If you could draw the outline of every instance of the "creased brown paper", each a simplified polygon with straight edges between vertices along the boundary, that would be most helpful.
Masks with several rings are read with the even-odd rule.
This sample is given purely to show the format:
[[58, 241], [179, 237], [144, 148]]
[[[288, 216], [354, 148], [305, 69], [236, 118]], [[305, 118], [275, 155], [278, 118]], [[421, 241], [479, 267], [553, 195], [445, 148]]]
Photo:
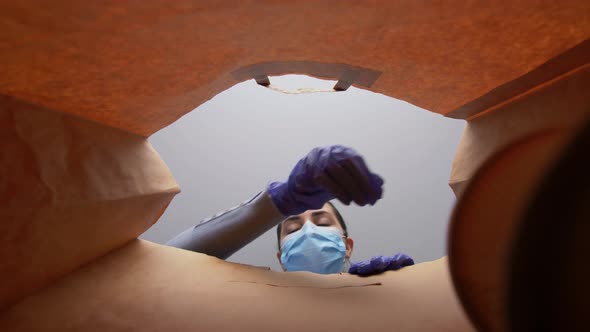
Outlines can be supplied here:
[[43, 286], [83, 264], [135, 238], [153, 224], [179, 189], [168, 169], [145, 138], [67, 115], [56, 113], [6, 97], [0, 97], [0, 122], [0, 218], [0, 273], [3, 277], [0, 289], [0, 308]]

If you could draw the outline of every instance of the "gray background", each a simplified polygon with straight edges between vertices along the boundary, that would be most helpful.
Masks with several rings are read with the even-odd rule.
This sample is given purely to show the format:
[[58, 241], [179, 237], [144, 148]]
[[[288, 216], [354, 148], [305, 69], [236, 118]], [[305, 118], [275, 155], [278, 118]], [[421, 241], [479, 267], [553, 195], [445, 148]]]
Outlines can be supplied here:
[[[254, 81], [246, 81], [221, 93], [168, 127], [150, 137], [150, 141], [168, 165], [182, 189], [156, 224], [143, 234], [141, 238], [162, 244], [182, 231], [209, 216], [234, 206], [263, 190], [270, 181], [286, 179], [294, 164], [314, 147], [338, 144], [351, 146], [363, 155], [371, 170], [385, 178], [384, 197], [373, 207], [346, 206], [336, 203], [349, 227], [349, 232], [355, 243], [352, 261], [361, 260], [380, 254], [407, 253], [418, 262], [435, 259], [445, 255], [447, 221], [455, 200], [447, 183], [454, 153], [464, 125], [463, 121], [446, 118], [393, 98], [352, 87], [344, 92], [288, 95], [258, 86]], [[277, 248], [274, 228], [233, 256], [228, 260], [281, 270], [275, 255]], [[333, 86], [334, 82], [324, 81], [298, 75], [271, 78], [272, 83], [285, 88], [313, 87], [324, 88]]]

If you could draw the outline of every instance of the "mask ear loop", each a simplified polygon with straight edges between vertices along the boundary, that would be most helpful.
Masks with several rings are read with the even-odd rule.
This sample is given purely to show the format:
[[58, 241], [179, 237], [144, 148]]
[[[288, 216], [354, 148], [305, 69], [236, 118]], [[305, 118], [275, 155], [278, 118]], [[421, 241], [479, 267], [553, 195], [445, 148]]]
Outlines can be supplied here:
[[[343, 267], [341, 273], [348, 273], [349, 270], [351, 265], [350, 258], [345, 256], [347, 255], [345, 254], [344, 258]], [[348, 236], [346, 235], [342, 235], [342, 238], [344, 242], [346, 249], [346, 241], [348, 238]]]
[[350, 259], [345, 257], [344, 260], [343, 267], [341, 273], [348, 273], [349, 270], [351, 265]]

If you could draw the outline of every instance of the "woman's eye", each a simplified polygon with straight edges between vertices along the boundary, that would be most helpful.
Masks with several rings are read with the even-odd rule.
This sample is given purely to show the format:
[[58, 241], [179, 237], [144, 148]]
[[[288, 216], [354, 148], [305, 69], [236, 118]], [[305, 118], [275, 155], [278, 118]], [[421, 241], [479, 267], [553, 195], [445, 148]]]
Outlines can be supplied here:
[[287, 233], [288, 234], [294, 233], [295, 232], [299, 230], [299, 228], [291, 228], [293, 229], [289, 229]]
[[323, 217], [321, 218], [315, 222], [316, 226], [321, 226], [325, 227], [328, 226], [332, 226], [332, 223], [330, 219], [325, 217]]

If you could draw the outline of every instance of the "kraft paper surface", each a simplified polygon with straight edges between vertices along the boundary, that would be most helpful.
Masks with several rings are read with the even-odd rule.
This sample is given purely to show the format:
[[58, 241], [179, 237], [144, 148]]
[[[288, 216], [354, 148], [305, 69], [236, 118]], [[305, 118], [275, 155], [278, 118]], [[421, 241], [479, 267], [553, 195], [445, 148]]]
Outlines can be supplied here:
[[299, 331], [473, 331], [453, 294], [445, 258], [366, 278], [350, 275], [320, 275], [304, 272], [287, 273], [272, 271], [226, 262], [209, 256], [138, 240], [67, 276], [44, 290], [28, 298], [0, 315], [0, 330], [53, 331]]
[[[457, 203], [452, 216], [448, 242], [451, 270], [455, 285], [465, 308], [470, 314], [480, 331], [508, 331], [508, 271], [514, 236], [521, 225], [522, 214], [526, 209], [531, 198], [536, 192], [540, 181], [558, 158], [570, 139], [572, 132], [562, 129], [541, 131], [515, 142], [490, 158], [472, 179], [465, 193]], [[531, 277], [541, 271], [530, 271]]]
[[0, 271], [2, 282], [0, 289], [0, 309], [89, 261], [135, 238], [153, 224], [179, 189], [168, 169], [145, 138], [67, 115], [51, 112], [36, 106], [5, 98], [0, 98], [0, 199], [2, 203], [0, 211]]
[[[0, 4], [0, 45], [5, 51], [0, 52], [0, 93], [143, 135], [148, 135], [171, 123], [219, 93], [238, 83], [231, 73], [258, 63], [301, 61], [358, 67], [382, 73], [369, 89], [441, 114], [461, 109], [460, 118], [476, 114], [510, 97], [572, 69], [558, 64], [540, 68], [555, 57], [574, 48], [574, 60], [561, 62], [578, 64], [589, 61], [590, 54], [581, 46], [590, 36], [590, 1], [572, 0], [555, 2], [523, 1], [453, 1], [433, 2], [381, 0], [370, 4], [355, 1], [321, 2], [239, 1], [232, 3], [185, 0], [170, 2], [166, 0], [98, 2], [56, 0], [47, 6], [41, 1], [5, 1]], [[494, 89], [520, 78], [525, 79], [498, 92]], [[290, 72], [288, 66], [275, 72]], [[485, 96], [485, 103], [473, 102]]]
[[473, 175], [488, 158], [501, 149], [526, 136], [538, 131], [550, 129], [561, 129], [574, 130], [584, 123], [590, 116], [590, 64], [581, 68], [526, 94], [497, 107], [472, 120], [468, 121], [456, 152], [449, 182], [456, 195], [460, 196]]

